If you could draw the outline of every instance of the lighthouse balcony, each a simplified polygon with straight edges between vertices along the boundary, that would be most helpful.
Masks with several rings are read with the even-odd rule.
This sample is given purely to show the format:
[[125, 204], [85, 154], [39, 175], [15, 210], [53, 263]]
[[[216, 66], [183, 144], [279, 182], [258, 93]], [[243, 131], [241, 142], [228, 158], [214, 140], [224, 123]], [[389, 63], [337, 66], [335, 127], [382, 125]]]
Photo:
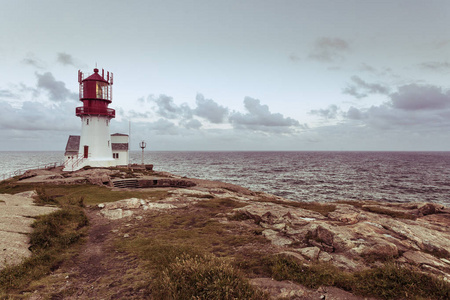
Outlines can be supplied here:
[[115, 110], [110, 108], [106, 108], [88, 107], [77, 107], [76, 110], [76, 116], [89, 115], [97, 115], [108, 116], [112, 118], [115, 118]]

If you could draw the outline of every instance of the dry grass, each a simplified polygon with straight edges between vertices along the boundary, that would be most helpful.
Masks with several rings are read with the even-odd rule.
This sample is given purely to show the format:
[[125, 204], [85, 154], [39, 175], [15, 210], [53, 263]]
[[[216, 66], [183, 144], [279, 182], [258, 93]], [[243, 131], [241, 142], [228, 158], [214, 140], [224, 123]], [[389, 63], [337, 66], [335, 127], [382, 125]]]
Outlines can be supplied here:
[[376, 297], [384, 299], [450, 299], [450, 284], [441, 279], [425, 274], [415, 269], [403, 267], [390, 263], [383, 266], [368, 270], [351, 273], [342, 271], [332, 265], [326, 264], [313, 264], [307, 266], [289, 257], [281, 256], [277, 256], [271, 261], [272, 275], [275, 280], [291, 280], [299, 283], [311, 288], [316, 288], [320, 286], [334, 286], [345, 290], [357, 295]]

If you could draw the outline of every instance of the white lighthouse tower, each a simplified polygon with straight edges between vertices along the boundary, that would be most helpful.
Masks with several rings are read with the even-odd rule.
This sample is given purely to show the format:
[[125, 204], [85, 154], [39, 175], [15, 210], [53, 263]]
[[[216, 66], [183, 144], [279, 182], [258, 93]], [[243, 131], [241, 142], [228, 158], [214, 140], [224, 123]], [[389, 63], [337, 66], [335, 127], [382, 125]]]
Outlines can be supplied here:
[[[116, 161], [113, 157], [112, 146], [110, 131], [110, 120], [115, 117], [115, 110], [107, 107], [112, 101], [112, 94], [113, 74], [107, 71], [106, 78], [103, 70], [100, 76], [99, 71], [96, 67], [93, 74], [86, 74], [87, 78], [81, 71], [78, 72], [79, 90], [80, 99], [83, 103], [83, 107], [76, 107], [76, 116], [81, 117], [82, 126], [81, 135], [76, 142], [78, 150], [76, 155], [70, 156], [66, 162], [64, 170], [73, 171], [80, 169], [85, 166], [98, 167], [108, 167], [117, 165]], [[69, 137], [68, 146], [71, 138]]]

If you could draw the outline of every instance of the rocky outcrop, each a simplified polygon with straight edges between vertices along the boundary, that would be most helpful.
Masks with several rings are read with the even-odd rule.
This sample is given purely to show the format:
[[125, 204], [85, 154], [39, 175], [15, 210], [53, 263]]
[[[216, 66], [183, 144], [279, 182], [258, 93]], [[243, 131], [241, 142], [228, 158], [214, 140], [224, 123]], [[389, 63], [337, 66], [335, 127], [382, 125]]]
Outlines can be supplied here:
[[96, 208], [100, 209], [99, 213], [106, 218], [113, 220], [116, 219], [120, 219], [133, 216], [141, 211], [153, 210], [156, 211], [164, 211], [174, 209], [182, 208], [213, 197], [210, 193], [198, 190], [180, 189], [177, 189], [169, 191], [169, 196], [162, 200], [156, 202], [152, 199], [145, 199], [131, 198], [118, 201], [98, 204]]
[[[313, 211], [297, 208], [289, 205], [255, 202], [244, 207], [235, 209], [234, 214], [241, 214], [249, 217], [263, 229], [262, 234], [271, 241], [273, 245], [285, 249], [289, 249], [288, 253], [299, 253], [304, 261], [317, 261], [330, 262], [339, 267], [352, 271], [370, 267], [379, 263], [391, 260], [395, 260], [401, 263], [419, 266], [422, 270], [440, 275], [450, 280], [450, 228], [448, 224], [450, 217], [449, 210], [441, 205], [429, 203], [416, 205], [404, 204], [398, 204], [391, 206], [382, 203], [365, 205], [364, 202], [354, 202], [354, 205], [335, 203], [336, 209], [325, 216]], [[381, 206], [383, 210], [373, 209], [377, 206]]]

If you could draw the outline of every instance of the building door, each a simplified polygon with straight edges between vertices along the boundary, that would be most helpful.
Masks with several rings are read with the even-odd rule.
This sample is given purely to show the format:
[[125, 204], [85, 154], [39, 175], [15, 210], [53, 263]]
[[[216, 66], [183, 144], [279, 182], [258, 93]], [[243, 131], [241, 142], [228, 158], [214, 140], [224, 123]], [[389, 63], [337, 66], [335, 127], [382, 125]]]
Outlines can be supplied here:
[[88, 158], [88, 153], [89, 147], [90, 146], [86, 145], [84, 147], [84, 158]]

